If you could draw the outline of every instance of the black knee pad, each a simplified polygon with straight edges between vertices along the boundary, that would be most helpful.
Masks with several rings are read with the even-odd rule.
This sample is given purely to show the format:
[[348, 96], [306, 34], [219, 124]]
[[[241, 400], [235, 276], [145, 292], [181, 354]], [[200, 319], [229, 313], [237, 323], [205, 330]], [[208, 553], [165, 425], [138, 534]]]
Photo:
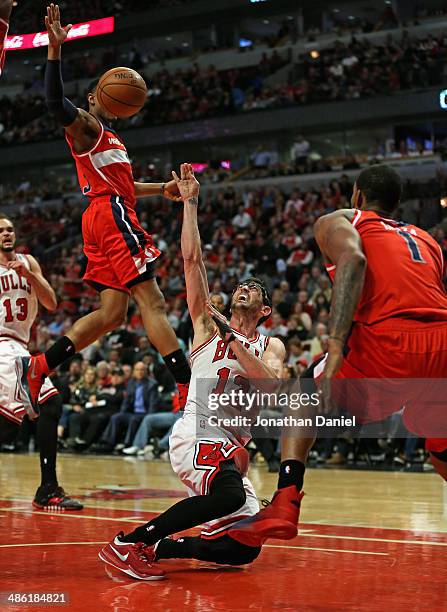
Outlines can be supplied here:
[[215, 499], [220, 508], [224, 512], [223, 516], [237, 511], [245, 504], [246, 498], [246, 494], [243, 483], [242, 477], [233, 461], [221, 462], [219, 472], [215, 477], [211, 485], [209, 495]]
[[447, 464], [447, 449], [444, 450], [439, 452], [437, 451], [429, 451], [431, 455], [432, 455], [441, 461], [446, 462]]
[[40, 405], [40, 418], [48, 418], [54, 420], [58, 422], [62, 414], [62, 401], [61, 396], [58, 394], [51, 397], [46, 401]]

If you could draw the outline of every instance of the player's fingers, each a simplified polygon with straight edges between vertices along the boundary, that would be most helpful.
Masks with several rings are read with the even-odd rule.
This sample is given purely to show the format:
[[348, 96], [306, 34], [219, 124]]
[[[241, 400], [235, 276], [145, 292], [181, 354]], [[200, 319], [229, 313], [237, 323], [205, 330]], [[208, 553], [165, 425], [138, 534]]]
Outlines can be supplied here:
[[178, 176], [174, 170], [173, 169], [172, 174], [173, 177], [177, 184], [178, 183], [180, 182], [180, 180]]
[[69, 24], [63, 28], [66, 32], [68, 34], [70, 30], [71, 30], [73, 26], [72, 24]]
[[186, 164], [181, 164], [181, 176], [182, 180], [185, 180], [186, 178]]

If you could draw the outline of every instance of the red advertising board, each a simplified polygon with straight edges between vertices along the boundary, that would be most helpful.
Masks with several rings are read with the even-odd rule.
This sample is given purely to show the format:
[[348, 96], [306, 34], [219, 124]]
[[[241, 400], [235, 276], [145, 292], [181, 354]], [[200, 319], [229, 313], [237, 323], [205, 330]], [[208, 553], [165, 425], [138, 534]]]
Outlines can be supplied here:
[[[82, 23], [74, 24], [68, 35], [68, 40], [74, 40], [87, 37], [91, 37], [110, 33], [114, 31], [114, 17], [109, 17]], [[37, 33], [18, 35], [12, 35], [7, 37], [5, 45], [5, 49], [8, 51], [30, 49], [48, 45], [48, 36], [46, 31]]]

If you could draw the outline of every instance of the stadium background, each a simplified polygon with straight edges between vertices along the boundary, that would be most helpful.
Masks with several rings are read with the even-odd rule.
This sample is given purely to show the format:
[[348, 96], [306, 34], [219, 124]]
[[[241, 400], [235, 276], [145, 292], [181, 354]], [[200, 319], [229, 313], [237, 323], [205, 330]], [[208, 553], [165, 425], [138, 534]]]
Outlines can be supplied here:
[[[446, 253], [444, 211], [439, 202], [447, 192], [447, 11], [438, 0], [299, 2], [284, 0], [222, 0], [213, 4], [200, 0], [133, 0], [117, 2], [67, 0], [60, 3], [64, 22], [77, 23], [114, 15], [114, 33], [70, 42], [63, 47], [63, 70], [66, 94], [83, 107], [88, 84], [111, 66], [126, 65], [140, 71], [148, 83], [149, 97], [142, 113], [116, 125], [131, 155], [136, 181], [165, 181], [183, 160], [193, 163], [202, 186], [199, 221], [211, 291], [220, 294], [226, 304], [233, 283], [254, 274], [262, 277], [272, 292], [274, 309], [262, 332], [283, 338], [287, 348], [287, 376], [296, 376], [324, 349], [331, 291], [312, 232], [313, 221], [321, 215], [347, 205], [358, 169], [382, 160], [393, 165], [405, 179], [405, 197], [399, 212], [402, 219], [430, 230]], [[8, 52], [0, 93], [0, 197], [3, 211], [14, 217], [21, 250], [37, 256], [60, 301], [55, 316], [42, 312], [33, 334], [33, 348], [42, 350], [76, 318], [97, 305], [97, 295], [80, 281], [84, 264], [80, 228], [84, 200], [78, 190], [74, 166], [62, 134], [45, 110], [43, 86], [45, 48]], [[67, 409], [61, 446], [75, 452], [114, 451], [98, 445], [100, 432], [87, 448], [78, 429], [70, 430], [70, 411], [86, 393], [98, 395], [114, 386], [110, 373], [121, 369], [130, 376], [130, 365], [143, 358], [158, 381], [165, 410], [171, 410], [172, 385], [164, 375], [157, 355], [146, 342], [140, 319], [131, 308], [126, 326], [83, 352], [80, 368], [57, 376]], [[167, 302], [170, 322], [188, 350], [191, 338], [180, 252], [181, 206], [156, 198], [139, 201], [139, 217], [163, 250], [157, 274]], [[321, 443], [312, 456], [319, 463], [423, 469], [422, 441], [387, 440], [356, 443], [342, 438]], [[44, 1], [17, 1], [11, 21], [10, 37], [43, 31]], [[24, 451], [33, 446], [32, 427], [24, 427], [13, 448]], [[93, 386], [87, 388], [82, 375], [90, 365], [98, 372]], [[260, 450], [275, 470], [272, 450], [261, 443]]]

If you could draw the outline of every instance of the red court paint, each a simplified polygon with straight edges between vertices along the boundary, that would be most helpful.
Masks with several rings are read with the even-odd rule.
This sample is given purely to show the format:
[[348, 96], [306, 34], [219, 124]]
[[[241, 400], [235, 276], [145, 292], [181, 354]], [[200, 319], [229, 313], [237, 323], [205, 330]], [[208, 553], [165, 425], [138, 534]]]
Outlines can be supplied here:
[[[421, 606], [434, 612], [445, 610], [445, 585], [447, 534], [403, 530], [308, 524], [302, 525], [303, 534], [290, 542], [270, 541], [254, 564], [244, 569], [222, 568], [193, 561], [165, 561], [160, 564], [169, 576], [164, 582], [143, 583], [130, 580], [124, 575], [105, 567], [96, 556], [101, 544], [88, 544], [107, 541], [121, 529], [129, 531], [136, 523], [122, 520], [133, 515], [131, 511], [87, 507], [83, 512], [52, 515], [30, 511], [28, 504], [19, 502], [0, 502], [1, 592], [66, 592], [70, 603], [51, 609], [119, 612], [151, 610], [167, 612], [171, 610], [253, 610], [290, 612], [295, 611], [398, 611], [420, 610]], [[1, 610], [22, 612], [27, 609], [37, 612], [49, 610], [48, 606], [3, 606]], [[139, 510], [137, 514], [147, 521], [153, 514]]]

